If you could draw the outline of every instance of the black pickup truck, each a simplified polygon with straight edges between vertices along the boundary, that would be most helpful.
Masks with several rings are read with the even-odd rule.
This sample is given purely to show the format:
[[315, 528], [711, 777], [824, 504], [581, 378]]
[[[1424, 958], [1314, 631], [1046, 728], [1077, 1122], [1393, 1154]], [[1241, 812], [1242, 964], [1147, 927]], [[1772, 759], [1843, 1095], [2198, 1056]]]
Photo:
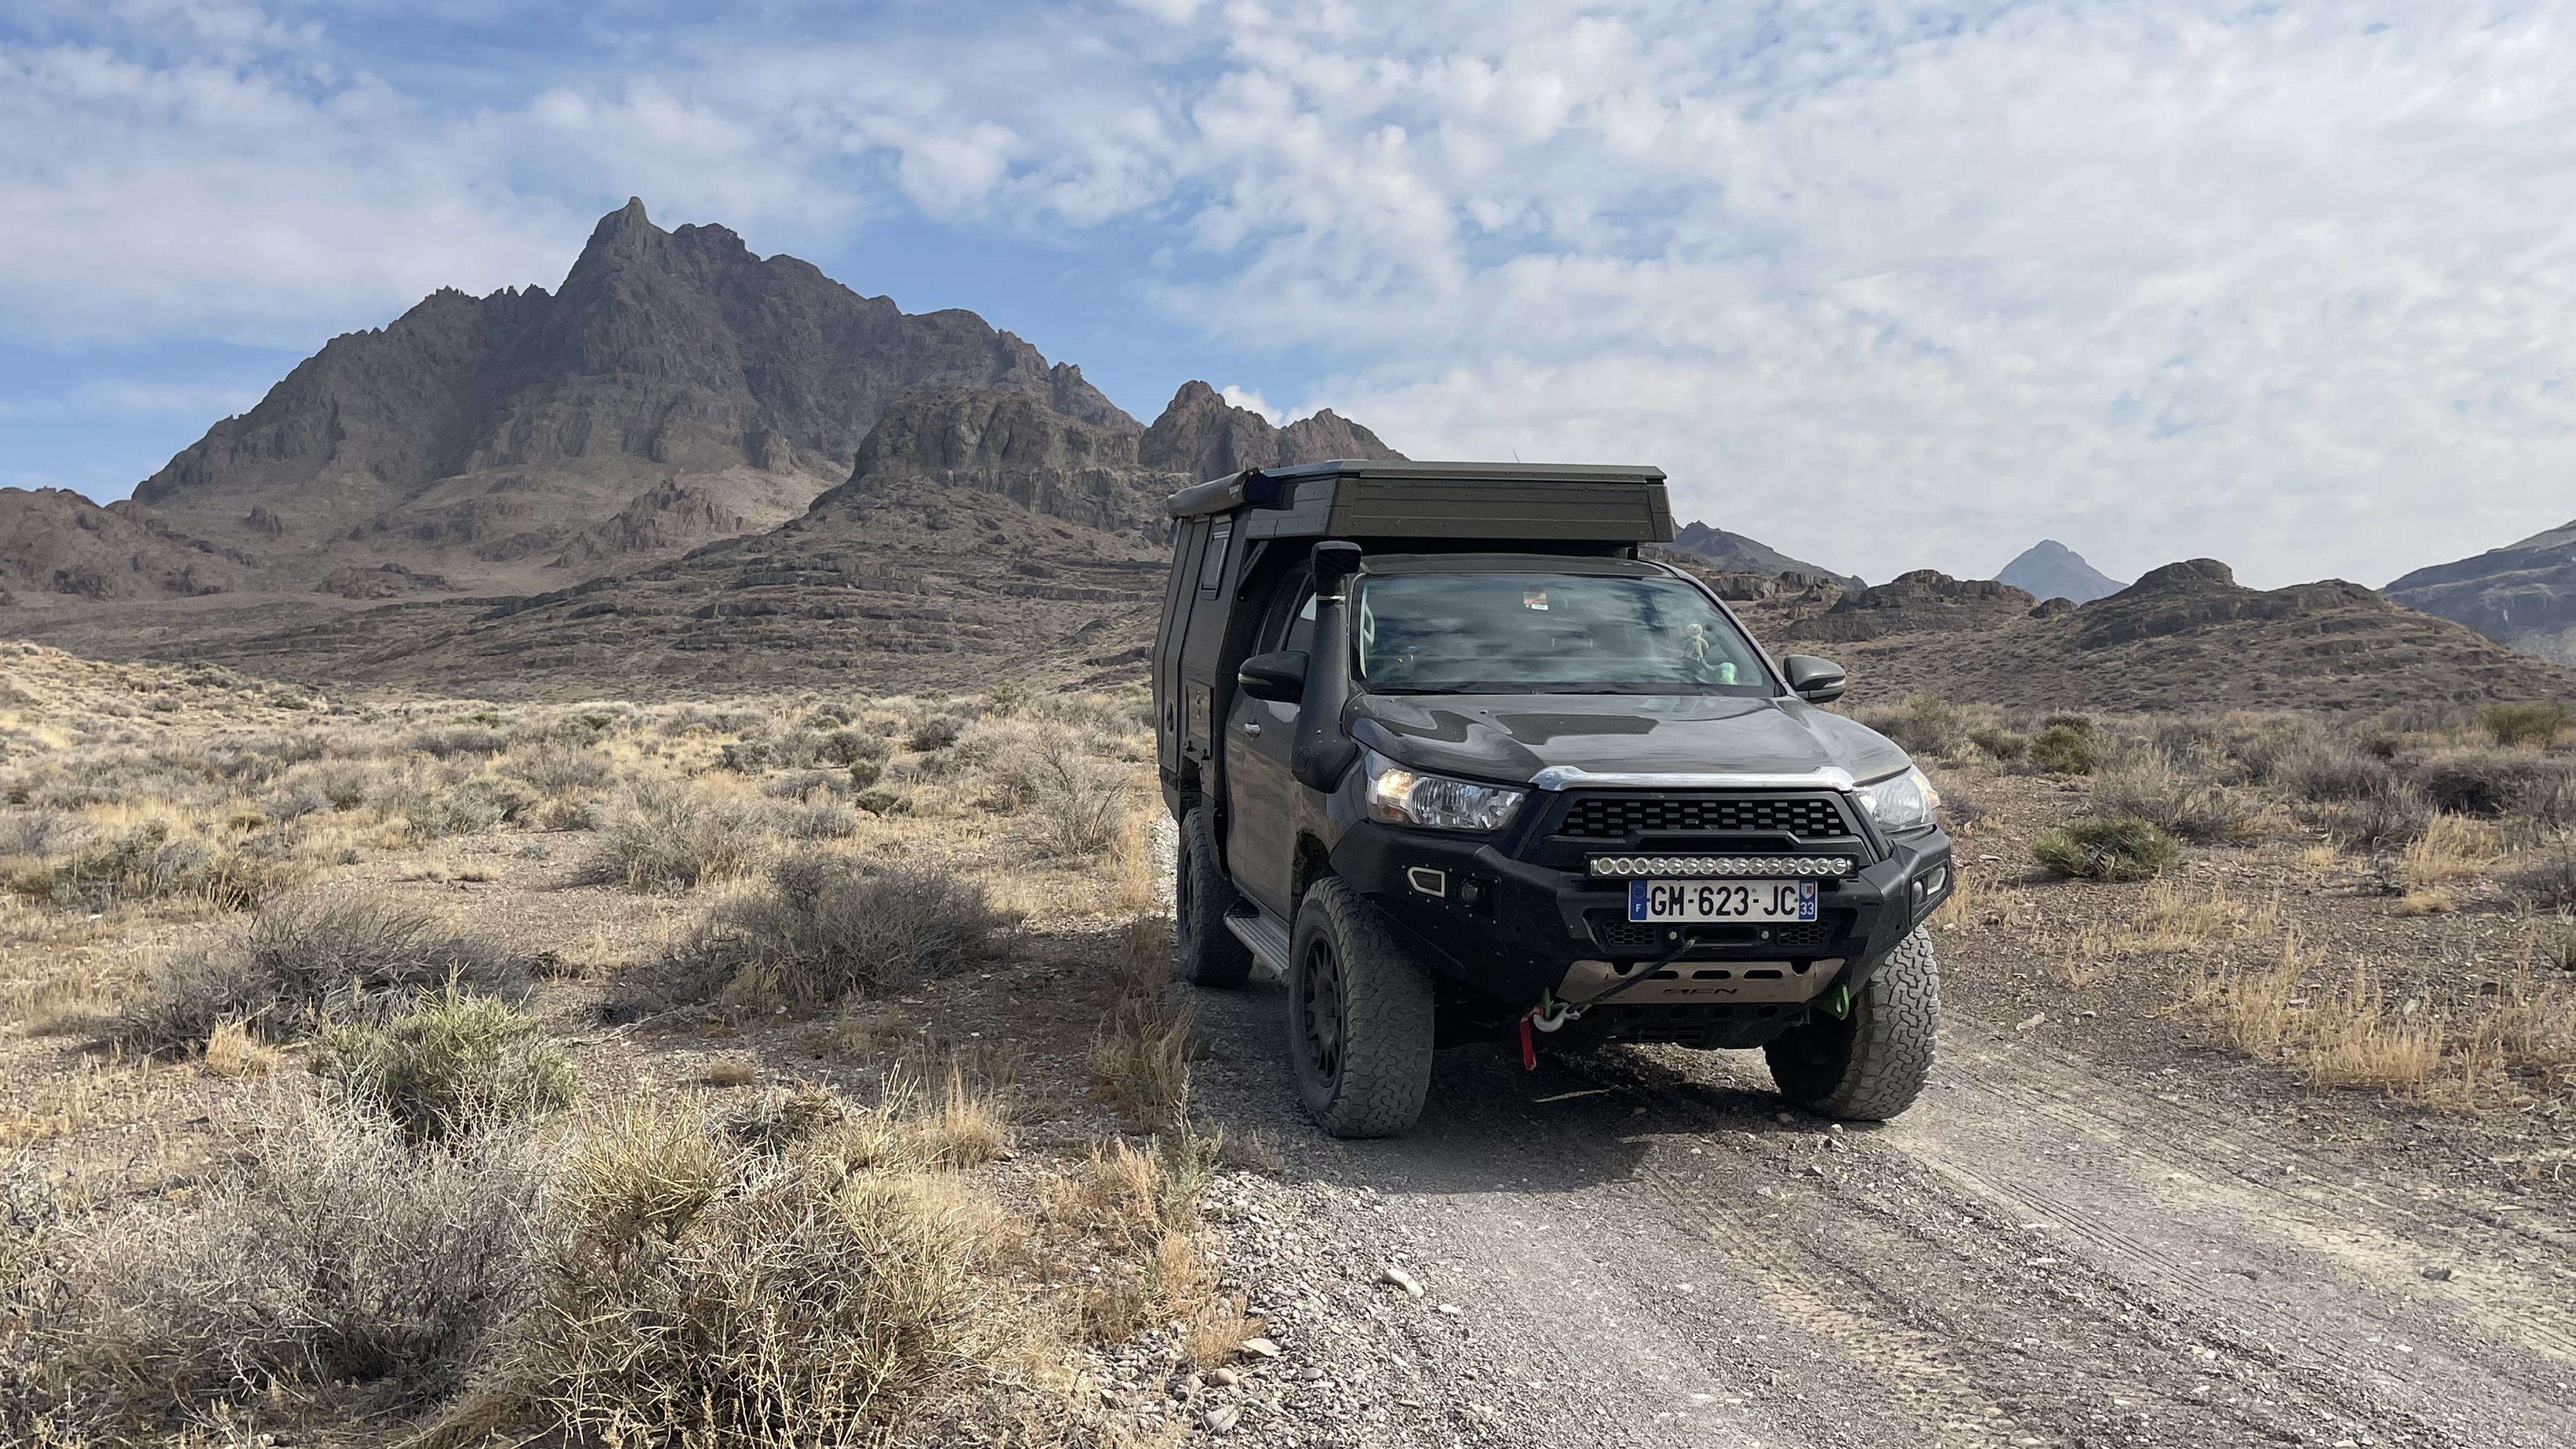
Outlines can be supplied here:
[[1823, 1115], [1876, 1121], [1905, 1110], [1927, 1080], [1938, 1026], [1938, 968], [1921, 924], [1953, 886], [1951, 852], [1930, 781], [1887, 738], [1818, 706], [1840, 696], [1845, 674], [1826, 659], [1766, 655], [1720, 598], [1687, 573], [1639, 556], [1673, 534], [1659, 469], [1373, 461], [1249, 471], [1187, 489], [1168, 500], [1177, 540], [1153, 662], [1161, 787], [1179, 828], [1175, 975], [1203, 987], [1241, 987], [1258, 960], [1285, 978], [1296, 1087], [1312, 1119], [1336, 1136], [1390, 1136], [1419, 1118], [1437, 1048], [1477, 1041], [1570, 1048], [1617, 1040], [1763, 1050], [1784, 1096]]

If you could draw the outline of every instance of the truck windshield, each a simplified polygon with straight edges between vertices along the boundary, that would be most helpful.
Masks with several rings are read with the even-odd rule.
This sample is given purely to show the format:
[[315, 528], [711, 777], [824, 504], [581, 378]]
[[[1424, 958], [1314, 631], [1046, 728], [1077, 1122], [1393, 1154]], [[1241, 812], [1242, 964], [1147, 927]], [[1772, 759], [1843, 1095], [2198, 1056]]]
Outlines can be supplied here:
[[1772, 682], [1756, 651], [1729, 618], [1692, 585], [1680, 579], [1499, 572], [1391, 574], [1363, 578], [1355, 608], [1358, 674], [1366, 689], [1378, 693], [1586, 693], [1771, 695]]

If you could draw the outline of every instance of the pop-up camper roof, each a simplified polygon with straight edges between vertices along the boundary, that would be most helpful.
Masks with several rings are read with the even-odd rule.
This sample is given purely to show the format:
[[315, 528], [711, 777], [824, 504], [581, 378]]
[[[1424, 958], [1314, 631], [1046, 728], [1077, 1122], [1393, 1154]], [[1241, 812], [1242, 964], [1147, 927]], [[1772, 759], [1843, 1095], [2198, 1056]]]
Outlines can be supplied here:
[[1239, 473], [1184, 489], [1167, 499], [1167, 515], [1183, 519], [1243, 511], [1236, 527], [1244, 538], [1303, 537], [1554, 540], [1629, 543], [1669, 542], [1675, 534], [1661, 469], [1617, 466], [1337, 460]]

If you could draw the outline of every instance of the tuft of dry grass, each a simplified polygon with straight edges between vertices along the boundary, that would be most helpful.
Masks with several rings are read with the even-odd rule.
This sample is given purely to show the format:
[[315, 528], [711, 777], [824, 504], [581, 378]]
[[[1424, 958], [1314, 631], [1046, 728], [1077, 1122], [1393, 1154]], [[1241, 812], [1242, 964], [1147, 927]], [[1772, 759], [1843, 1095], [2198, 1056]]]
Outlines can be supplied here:
[[2220, 942], [2270, 934], [2279, 924], [2281, 908], [2277, 899], [2255, 908], [2230, 898], [2223, 884], [2213, 885], [2206, 895], [2196, 895], [2169, 881], [2157, 881], [2142, 893], [2137, 911], [2127, 928], [2116, 938], [2121, 949], [2135, 951], [2172, 951], [2200, 949]]
[[759, 1079], [758, 1062], [750, 1057], [720, 1057], [707, 1063], [700, 1072], [698, 1079], [702, 1085], [717, 1088], [732, 1088], [750, 1085]]
[[2401, 896], [2397, 906], [2398, 915], [2409, 917], [2418, 917], [2455, 913], [2458, 908], [2457, 900], [2446, 888], [2430, 887], [2406, 891]]
[[2421, 1093], [2443, 1060], [2444, 1034], [2441, 1024], [2420, 1010], [2392, 1011], [2380, 984], [2365, 966], [2358, 964], [2338, 991], [2310, 1005], [2305, 1018], [2302, 1047], [2309, 1079], [2322, 1086], [2371, 1087]]
[[2323, 951], [2310, 951], [2297, 931], [2285, 932], [2275, 963], [2267, 970], [2210, 974], [2204, 964], [2197, 964], [2188, 989], [2193, 1002], [2208, 1011], [2224, 1036], [2245, 1054], [2267, 1061], [2278, 1058], [2298, 1027], [2292, 1004], [2308, 971], [2322, 960]]
[[239, 1079], [267, 1076], [282, 1059], [282, 1053], [258, 1038], [240, 1020], [228, 1020], [218, 1024], [205, 1045], [202, 1061], [208, 1070], [220, 1076]]
[[1128, 1131], [1172, 1135], [1185, 1130], [1188, 1116], [1190, 1064], [1196, 1021], [1196, 1004], [1169, 991], [1170, 919], [1146, 918], [1130, 924], [1122, 940], [1117, 973], [1091, 1056], [1094, 1082], [1113, 1105]]
[[2432, 892], [2451, 883], [2484, 875], [2500, 857], [2499, 832], [2494, 824], [2444, 812], [2433, 816], [2424, 833], [2405, 847], [2400, 860], [2403, 881], [2414, 892]]

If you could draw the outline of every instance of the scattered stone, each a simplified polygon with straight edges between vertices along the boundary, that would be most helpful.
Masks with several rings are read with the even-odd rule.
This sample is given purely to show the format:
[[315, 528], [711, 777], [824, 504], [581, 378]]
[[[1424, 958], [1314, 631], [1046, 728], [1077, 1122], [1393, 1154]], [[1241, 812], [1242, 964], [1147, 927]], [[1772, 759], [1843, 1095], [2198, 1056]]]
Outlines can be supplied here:
[[1411, 1274], [1400, 1266], [1388, 1265], [1382, 1269], [1380, 1280], [1402, 1289], [1409, 1297], [1421, 1298], [1425, 1291], [1420, 1282]]
[[1233, 1387], [1241, 1381], [1239, 1375], [1229, 1368], [1219, 1367], [1208, 1372], [1205, 1377], [1206, 1384], [1216, 1387]]
[[1210, 1432], [1220, 1434], [1226, 1433], [1235, 1428], [1241, 1417], [1241, 1407], [1231, 1404], [1221, 1404], [1206, 1411], [1203, 1421]]
[[1436, 1312], [1448, 1316], [1459, 1316], [1464, 1312], [1458, 1305], [1443, 1303], [1436, 1306]]
[[1244, 1341], [1241, 1346], [1243, 1351], [1264, 1358], [1276, 1358], [1283, 1352], [1278, 1344], [1266, 1337], [1254, 1337]]
[[2453, 1270], [2447, 1267], [2428, 1267], [2422, 1270], [2422, 1277], [2428, 1280], [2438, 1282], [2449, 1282], [2453, 1276]]

